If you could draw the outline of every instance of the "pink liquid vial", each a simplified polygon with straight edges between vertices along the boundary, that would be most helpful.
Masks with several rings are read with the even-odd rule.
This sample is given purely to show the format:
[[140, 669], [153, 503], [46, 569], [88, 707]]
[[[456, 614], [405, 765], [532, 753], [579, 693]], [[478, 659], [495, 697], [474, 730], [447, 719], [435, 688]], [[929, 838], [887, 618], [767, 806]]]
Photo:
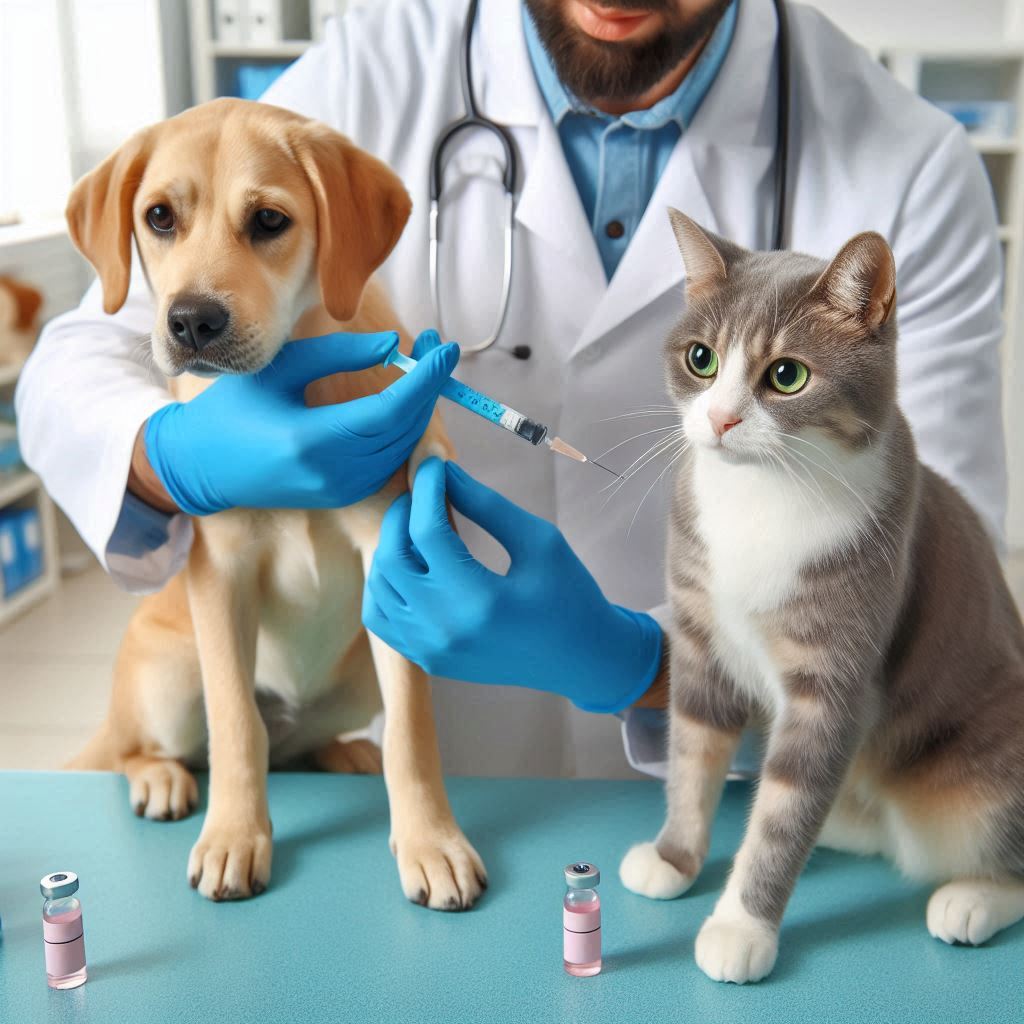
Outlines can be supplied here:
[[55, 989], [72, 989], [84, 984], [87, 979], [82, 911], [80, 902], [74, 894], [79, 888], [78, 876], [72, 872], [55, 872], [43, 877], [40, 886], [44, 901], [42, 914], [45, 962], [48, 985]]
[[588, 977], [598, 974], [602, 968], [601, 945], [601, 915], [600, 898], [596, 890], [601, 874], [595, 865], [580, 861], [567, 865], [564, 872], [567, 889], [563, 902], [563, 964], [566, 972], [576, 977]]

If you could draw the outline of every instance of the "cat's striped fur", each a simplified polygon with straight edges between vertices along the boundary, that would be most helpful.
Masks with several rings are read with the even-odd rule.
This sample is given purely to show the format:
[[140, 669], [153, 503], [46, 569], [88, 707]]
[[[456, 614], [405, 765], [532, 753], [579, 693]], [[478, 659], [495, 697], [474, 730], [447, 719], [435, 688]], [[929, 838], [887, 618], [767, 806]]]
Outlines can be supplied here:
[[[689, 888], [707, 854], [710, 825], [734, 748], [748, 722], [763, 723], [769, 738], [749, 825], [724, 893], [696, 940], [697, 963], [712, 977], [739, 982], [758, 980], [775, 964], [779, 924], [797, 878], [815, 842], [888, 856], [909, 876], [943, 883], [927, 905], [928, 930], [947, 942], [979, 943], [1024, 915], [1024, 629], [981, 521], [952, 486], [918, 462], [910, 430], [896, 403], [895, 269], [890, 249], [876, 233], [854, 237], [830, 264], [794, 253], [750, 253], [705, 232], [673, 210], [672, 221], [687, 268], [687, 308], [666, 346], [668, 380], [690, 448], [677, 482], [668, 555], [672, 696], [667, 820], [656, 841], [632, 848], [620, 872], [627, 887], [652, 897], [674, 897]], [[765, 374], [779, 357], [800, 360], [811, 372], [800, 392], [784, 396], [770, 387]], [[718, 352], [718, 374], [706, 380], [688, 368], [687, 353], [695, 342]]]

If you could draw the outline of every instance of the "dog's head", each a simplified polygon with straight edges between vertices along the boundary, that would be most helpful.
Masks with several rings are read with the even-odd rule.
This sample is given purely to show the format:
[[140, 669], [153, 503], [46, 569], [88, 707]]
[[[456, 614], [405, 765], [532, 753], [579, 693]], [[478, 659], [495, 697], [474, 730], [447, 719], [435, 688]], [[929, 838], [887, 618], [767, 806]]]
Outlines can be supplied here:
[[409, 216], [411, 202], [400, 181], [386, 166], [325, 125], [269, 105], [222, 98], [139, 132], [74, 186], [66, 212], [72, 239], [100, 275], [105, 311], [114, 313], [124, 304], [129, 285], [133, 234], [158, 307], [151, 344], [157, 365], [166, 375], [256, 372], [274, 358], [301, 314], [320, 301], [335, 320], [352, 319], [368, 278], [391, 252]]

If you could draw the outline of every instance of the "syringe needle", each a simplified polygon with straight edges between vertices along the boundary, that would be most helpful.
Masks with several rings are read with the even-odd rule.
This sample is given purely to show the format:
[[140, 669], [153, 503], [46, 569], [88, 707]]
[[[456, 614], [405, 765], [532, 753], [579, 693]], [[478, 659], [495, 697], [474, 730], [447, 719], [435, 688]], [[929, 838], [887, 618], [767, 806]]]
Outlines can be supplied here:
[[552, 451], [570, 458], [577, 462], [593, 464], [617, 478], [621, 480], [621, 475], [600, 463], [589, 458], [559, 437], [546, 439], [547, 443]]
[[596, 460], [592, 459], [588, 459], [587, 461], [612, 475], [617, 479], [622, 479], [622, 476], [611, 469], [605, 466]]

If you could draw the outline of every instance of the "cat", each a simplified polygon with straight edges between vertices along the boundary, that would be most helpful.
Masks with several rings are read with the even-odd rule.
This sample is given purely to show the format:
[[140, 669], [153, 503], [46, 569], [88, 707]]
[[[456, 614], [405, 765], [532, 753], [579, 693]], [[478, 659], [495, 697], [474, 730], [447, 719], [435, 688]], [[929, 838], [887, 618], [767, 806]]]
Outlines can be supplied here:
[[792, 252], [754, 253], [708, 233], [676, 210], [669, 213], [687, 274], [685, 312], [665, 344], [668, 388], [681, 416], [681, 442], [688, 444], [674, 491], [667, 561], [671, 695], [666, 821], [656, 841], [633, 846], [619, 867], [626, 888], [654, 898], [675, 898], [691, 886], [709, 849], [709, 829], [743, 727], [758, 722], [767, 730], [766, 752], [748, 826], [723, 894], [695, 940], [696, 963], [712, 978], [740, 983], [759, 980], [775, 966], [780, 922], [793, 888], [814, 843], [864, 854], [886, 854], [908, 877], [941, 883], [927, 902], [926, 927], [947, 943], [979, 944], [1024, 916], [1024, 628], [981, 520], [952, 486], [917, 460], [912, 434], [896, 403], [896, 268], [890, 248], [880, 235], [866, 232], [851, 239], [830, 263]]

